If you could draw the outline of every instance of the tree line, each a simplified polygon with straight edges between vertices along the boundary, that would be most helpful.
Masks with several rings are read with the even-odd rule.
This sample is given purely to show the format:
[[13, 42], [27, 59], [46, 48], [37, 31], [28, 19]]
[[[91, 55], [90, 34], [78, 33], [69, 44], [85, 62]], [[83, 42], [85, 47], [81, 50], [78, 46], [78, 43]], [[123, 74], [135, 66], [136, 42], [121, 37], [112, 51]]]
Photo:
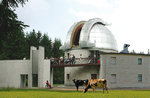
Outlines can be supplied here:
[[[64, 55], [62, 50], [59, 50], [59, 48], [62, 44], [61, 45], [61, 40], [56, 38], [54, 39], [56, 40], [52, 41], [47, 34], [43, 34], [39, 31], [37, 32], [34, 30], [31, 31], [26, 33], [24, 31], [25, 28], [29, 27], [29, 25], [25, 25], [23, 21], [18, 20], [18, 17], [16, 13], [15, 14], [15, 10], [19, 5], [20, 3], [22, 6], [29, 0], [2, 0], [2, 2], [0, 4], [0, 60], [10, 60], [21, 59], [25, 58], [30, 59], [30, 46], [34, 46], [38, 48], [38, 46], [42, 46], [45, 47], [45, 59], [46, 57], [50, 58], [52, 56], [57, 58]], [[61, 84], [63, 81], [63, 69], [54, 69], [54, 84], [56, 80], [57, 81], [60, 81]]]

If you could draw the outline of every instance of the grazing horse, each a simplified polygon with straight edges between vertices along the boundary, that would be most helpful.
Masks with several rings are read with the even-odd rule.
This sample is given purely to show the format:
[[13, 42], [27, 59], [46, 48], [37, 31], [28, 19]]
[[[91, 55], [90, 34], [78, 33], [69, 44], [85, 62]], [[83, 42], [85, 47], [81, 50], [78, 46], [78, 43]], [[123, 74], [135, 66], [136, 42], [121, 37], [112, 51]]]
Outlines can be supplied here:
[[104, 92], [104, 88], [107, 92], [108, 94], [107, 81], [104, 79], [91, 79], [88, 83], [88, 84], [84, 90], [84, 93], [86, 93], [90, 87], [91, 88], [92, 88], [94, 92], [95, 90], [95, 88], [103, 88], [103, 94]]
[[80, 86], [86, 86], [88, 84], [88, 80], [77, 80], [73, 79], [73, 83], [74, 82], [77, 89], [78, 92], [79, 85]]

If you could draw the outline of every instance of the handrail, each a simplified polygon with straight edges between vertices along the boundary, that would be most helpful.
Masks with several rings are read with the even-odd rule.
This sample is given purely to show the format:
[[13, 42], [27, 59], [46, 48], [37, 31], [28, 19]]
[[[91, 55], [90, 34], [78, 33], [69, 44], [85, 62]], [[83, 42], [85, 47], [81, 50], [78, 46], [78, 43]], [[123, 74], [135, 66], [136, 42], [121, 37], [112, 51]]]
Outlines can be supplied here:
[[51, 68], [64, 67], [73, 67], [86, 66], [100, 66], [100, 64], [96, 63], [98, 64], [74, 64], [70, 65], [72, 64], [68, 64], [56, 65], [51, 65]]

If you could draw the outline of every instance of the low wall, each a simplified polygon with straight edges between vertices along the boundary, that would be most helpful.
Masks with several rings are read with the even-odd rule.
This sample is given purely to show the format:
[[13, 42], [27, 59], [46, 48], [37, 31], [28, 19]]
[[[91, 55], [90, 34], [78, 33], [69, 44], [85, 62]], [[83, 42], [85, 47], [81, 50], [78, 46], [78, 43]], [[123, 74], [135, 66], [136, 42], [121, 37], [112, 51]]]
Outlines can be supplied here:
[[[20, 84], [21, 86], [20, 81], [21, 81], [20, 77], [22, 77], [19, 75], [24, 74], [28, 74], [29, 72], [29, 66], [31, 66], [31, 64], [30, 60], [1, 60], [0, 63], [0, 87], [11, 87], [20, 88]], [[28, 82], [30, 82], [29, 80]]]

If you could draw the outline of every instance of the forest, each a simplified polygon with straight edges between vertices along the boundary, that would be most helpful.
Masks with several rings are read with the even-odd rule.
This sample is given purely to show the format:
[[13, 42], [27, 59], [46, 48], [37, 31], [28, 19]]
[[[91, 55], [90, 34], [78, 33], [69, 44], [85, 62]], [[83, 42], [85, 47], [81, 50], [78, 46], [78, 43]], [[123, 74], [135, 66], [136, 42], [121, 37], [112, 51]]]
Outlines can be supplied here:
[[[51, 39], [48, 35], [49, 34], [43, 33], [41, 32], [33, 29], [32, 31], [26, 32], [25, 33], [24, 29], [29, 27], [29, 25], [28, 24], [24, 24], [24, 22], [19, 20], [17, 14], [15, 13], [15, 9], [20, 5], [25, 6], [25, 3], [29, 1], [27, 0], [2, 0], [2, 2], [0, 2], [0, 60], [20, 60], [24, 58], [29, 59], [30, 59], [30, 46], [34, 46], [38, 48], [38, 46], [42, 46], [45, 47], [45, 57], [49, 58], [52, 56], [55, 58], [57, 58], [61, 56], [63, 56], [64, 52], [65, 51], [59, 50], [59, 48], [62, 44], [60, 39], [55, 38], [55, 39], [53, 42]], [[64, 69], [62, 68], [56, 68], [58, 69], [54, 69], [54, 83], [59, 83], [59, 84], [64, 82]]]

